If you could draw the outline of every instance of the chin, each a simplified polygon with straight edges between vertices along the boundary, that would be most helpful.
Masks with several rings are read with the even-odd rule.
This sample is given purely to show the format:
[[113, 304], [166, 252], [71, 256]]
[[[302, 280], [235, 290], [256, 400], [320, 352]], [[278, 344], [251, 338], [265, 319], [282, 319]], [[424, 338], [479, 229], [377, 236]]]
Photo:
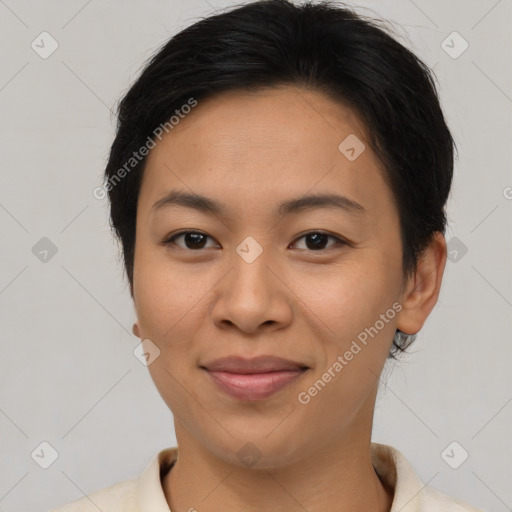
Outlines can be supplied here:
[[294, 464], [305, 457], [305, 448], [292, 437], [284, 435], [280, 435], [276, 432], [262, 435], [262, 430], [254, 429], [260, 433], [247, 433], [247, 435], [236, 435], [230, 436], [226, 434], [222, 439], [214, 439], [210, 437], [204, 442], [206, 449], [216, 457], [232, 465], [249, 469], [274, 469]]

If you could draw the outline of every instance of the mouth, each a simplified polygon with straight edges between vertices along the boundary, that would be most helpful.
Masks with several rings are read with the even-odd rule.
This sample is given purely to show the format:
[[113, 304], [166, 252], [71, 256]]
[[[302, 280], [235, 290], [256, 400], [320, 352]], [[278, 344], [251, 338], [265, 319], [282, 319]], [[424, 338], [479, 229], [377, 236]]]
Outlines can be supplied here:
[[218, 388], [231, 397], [240, 400], [253, 401], [265, 399], [299, 379], [310, 367], [298, 362], [272, 356], [265, 356], [249, 359], [235, 356], [215, 360], [199, 367], [207, 373]]

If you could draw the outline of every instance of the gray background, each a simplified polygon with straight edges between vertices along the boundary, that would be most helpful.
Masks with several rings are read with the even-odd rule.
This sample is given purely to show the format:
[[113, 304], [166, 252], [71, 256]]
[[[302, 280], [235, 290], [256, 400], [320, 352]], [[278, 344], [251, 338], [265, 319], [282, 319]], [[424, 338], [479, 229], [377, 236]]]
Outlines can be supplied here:
[[[115, 126], [110, 109], [135, 78], [147, 58], [174, 33], [214, 10], [234, 4], [221, 0], [167, 1], [26, 1], [0, 0], [1, 59], [0, 74], [0, 227], [1, 231], [0, 300], [1, 352], [0, 373], [0, 511], [45, 510], [139, 474], [158, 450], [175, 444], [171, 414], [153, 386], [146, 369], [132, 353], [139, 341], [130, 333], [135, 314], [108, 225], [106, 201], [93, 198], [92, 190], [99, 185]], [[512, 198], [511, 151], [512, 133], [511, 0], [450, 0], [359, 1], [361, 12], [395, 21], [402, 41], [436, 69], [444, 110], [460, 151], [449, 208], [448, 238], [452, 261], [448, 261], [439, 302], [404, 362], [385, 370], [376, 410], [373, 440], [397, 447], [410, 461], [425, 483], [489, 511], [512, 510], [511, 382], [512, 328]], [[46, 30], [60, 45], [53, 54], [44, 60], [30, 45]], [[440, 45], [455, 30], [470, 44], [458, 58], [452, 58]], [[39, 447], [46, 440], [59, 454], [49, 469], [40, 468], [30, 453], [46, 453], [37, 460], [42, 464], [50, 452]], [[441, 454], [452, 441], [459, 443], [451, 454], [452, 465], [466, 449], [470, 457], [455, 470], [446, 463]], [[57, 248], [56, 254], [39, 252], [46, 236]], [[461, 40], [447, 39], [456, 52]]]

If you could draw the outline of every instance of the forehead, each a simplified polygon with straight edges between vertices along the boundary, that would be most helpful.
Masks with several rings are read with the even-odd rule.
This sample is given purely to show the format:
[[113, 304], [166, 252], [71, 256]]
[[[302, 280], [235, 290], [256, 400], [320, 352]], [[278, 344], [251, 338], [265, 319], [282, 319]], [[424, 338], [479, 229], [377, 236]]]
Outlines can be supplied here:
[[318, 92], [290, 86], [284, 86], [255, 92], [230, 91], [212, 97], [201, 102], [163, 137], [150, 152], [147, 158], [139, 200], [142, 209], [148, 210], [172, 189], [215, 198], [239, 215], [242, 210], [256, 213], [275, 211], [277, 203], [283, 204], [283, 199], [300, 197], [308, 193], [339, 194], [371, 208], [384, 208], [393, 199], [383, 177], [381, 164], [368, 145], [364, 125], [352, 109]]

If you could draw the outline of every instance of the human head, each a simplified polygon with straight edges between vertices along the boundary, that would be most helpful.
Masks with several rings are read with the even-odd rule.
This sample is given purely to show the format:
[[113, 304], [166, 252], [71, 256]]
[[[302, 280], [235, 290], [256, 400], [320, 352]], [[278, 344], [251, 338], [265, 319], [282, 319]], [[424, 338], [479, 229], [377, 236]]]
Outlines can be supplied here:
[[[295, 5], [285, 0], [269, 0], [253, 2], [201, 20], [172, 37], [152, 58], [119, 105], [117, 132], [105, 172], [111, 208], [111, 223], [122, 245], [125, 268], [133, 298], [133, 282], [137, 205], [146, 157], [140, 159], [119, 179], [119, 171], [140, 147], [149, 146], [148, 140], [157, 141], [154, 130], [182, 112], [183, 105], [190, 105], [191, 98], [199, 104], [216, 95], [230, 91], [256, 91], [281, 85], [300, 86], [321, 92], [335, 101], [353, 108], [364, 124], [371, 149], [383, 163], [385, 179], [393, 193], [399, 214], [404, 279], [414, 272], [418, 259], [435, 232], [445, 232], [445, 206], [451, 185], [453, 169], [453, 141], [441, 110], [431, 72], [415, 55], [400, 44], [373, 20], [366, 19], [349, 9], [328, 3]], [[390, 357], [405, 349], [416, 337], [396, 331]]]
[[[396, 327], [408, 334], [417, 333], [436, 302], [446, 256], [443, 209], [451, 178], [451, 142], [428, 71], [410, 53], [379, 29], [348, 11], [323, 4], [298, 6], [281, 0], [251, 3], [228, 13], [207, 18], [175, 36], [157, 53], [121, 102], [118, 130], [106, 172], [112, 178], [133, 156], [135, 165], [110, 187], [112, 223], [121, 239], [137, 320], [133, 332], [159, 355], [148, 364], [152, 379], [174, 416], [176, 437], [183, 449], [212, 461], [243, 465], [237, 455], [249, 441], [261, 452], [261, 468], [288, 467], [320, 451], [327, 457], [368, 449], [379, 374], [389, 354]], [[269, 355], [296, 360], [305, 368], [296, 384], [259, 401], [235, 400], [216, 389], [207, 368], [214, 359], [230, 355], [246, 357]], [[335, 209], [295, 210], [278, 216], [278, 204], [299, 201], [311, 193], [344, 195], [363, 206], [363, 214]], [[306, 232], [325, 231], [347, 241], [328, 249], [298, 247]], [[177, 243], [186, 231], [215, 242], [214, 247], [183, 247]], [[189, 194], [186, 206], [167, 203], [170, 190]], [[340, 147], [351, 136], [358, 155], [345, 153]], [[174, 128], [159, 138], [158, 126], [170, 121]], [[372, 339], [363, 344], [360, 334], [371, 325]], [[134, 153], [147, 146], [149, 154], [139, 162]], [[224, 212], [212, 210], [212, 201], [223, 206]]]

